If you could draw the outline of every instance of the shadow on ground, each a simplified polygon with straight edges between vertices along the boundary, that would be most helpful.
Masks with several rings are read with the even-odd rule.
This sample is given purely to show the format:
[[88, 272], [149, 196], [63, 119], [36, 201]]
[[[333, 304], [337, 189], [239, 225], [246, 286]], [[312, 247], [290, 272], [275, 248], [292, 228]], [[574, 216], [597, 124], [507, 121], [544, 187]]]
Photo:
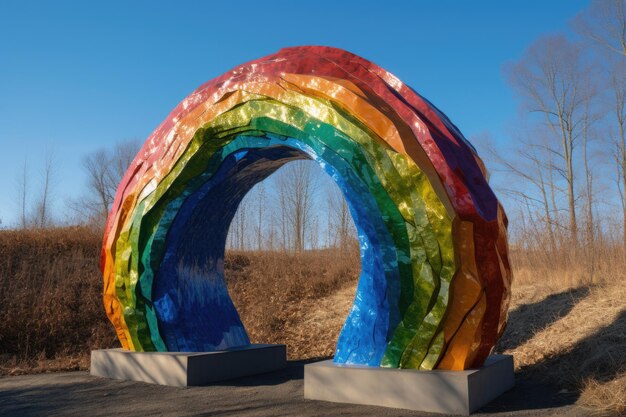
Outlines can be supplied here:
[[[550, 375], [557, 375], [561, 376], [564, 384], [573, 387], [579, 386], [584, 380], [593, 379], [600, 382], [608, 382], [615, 379], [619, 374], [626, 371], [626, 310], [623, 310], [611, 324], [598, 329], [592, 334], [582, 339], [570, 349], [562, 353], [548, 357], [538, 363], [524, 368], [523, 372], [538, 378], [549, 370]], [[569, 374], [573, 377], [566, 378]]]
[[223, 386], [242, 387], [278, 385], [291, 381], [300, 381], [304, 379], [304, 366], [307, 364], [330, 359], [333, 357], [321, 357], [311, 359], [296, 361], [288, 361], [287, 367], [282, 370], [264, 374], [249, 376], [231, 380], [218, 382], [207, 386]]
[[574, 306], [589, 294], [590, 288], [586, 286], [550, 295], [540, 301], [534, 303], [521, 305], [509, 313], [507, 329], [500, 340], [495, 349], [498, 352], [517, 348], [532, 338], [535, 333], [549, 326], [561, 318], [566, 316], [572, 310]]

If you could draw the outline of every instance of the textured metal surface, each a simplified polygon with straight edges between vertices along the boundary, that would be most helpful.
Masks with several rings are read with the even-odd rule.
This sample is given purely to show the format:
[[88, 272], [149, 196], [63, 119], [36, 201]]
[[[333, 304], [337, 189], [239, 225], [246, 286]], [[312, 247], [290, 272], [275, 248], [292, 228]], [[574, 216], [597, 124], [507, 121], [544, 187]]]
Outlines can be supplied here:
[[459, 369], [481, 365], [503, 330], [509, 301], [510, 273], [506, 243], [506, 217], [486, 181], [484, 169], [473, 148], [441, 112], [392, 75], [364, 59], [338, 49], [322, 47], [298, 47], [285, 50], [237, 68], [205, 84], [184, 100], [148, 139], [121, 182], [106, 228], [101, 262], [105, 281], [104, 305], [125, 349], [152, 351], [203, 351], [248, 344], [247, 336], [227, 292], [223, 276], [224, 243], [231, 218], [247, 190], [289, 160], [307, 158], [317, 161], [341, 187], [358, 229], [361, 246], [362, 270], [355, 302], [339, 337], [335, 362], [389, 367]]

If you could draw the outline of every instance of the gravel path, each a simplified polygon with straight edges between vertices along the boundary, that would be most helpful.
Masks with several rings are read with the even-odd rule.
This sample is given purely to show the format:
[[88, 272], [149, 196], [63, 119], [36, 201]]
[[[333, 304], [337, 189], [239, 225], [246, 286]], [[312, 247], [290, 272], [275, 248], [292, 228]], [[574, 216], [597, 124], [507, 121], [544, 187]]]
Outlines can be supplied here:
[[[86, 372], [72, 372], [4, 377], [0, 378], [0, 416], [121, 416], [161, 415], [166, 416], [196, 416], [213, 415], [238, 416], [437, 416], [432, 414], [419, 413], [403, 410], [303, 400], [303, 362], [291, 362], [287, 369], [269, 374], [225, 382], [205, 387], [175, 388], [136, 382], [110, 380], [93, 377]], [[514, 416], [584, 416], [590, 413], [574, 404], [576, 395], [557, 392], [550, 387], [539, 385], [518, 376], [516, 387], [480, 411], [477, 415]]]

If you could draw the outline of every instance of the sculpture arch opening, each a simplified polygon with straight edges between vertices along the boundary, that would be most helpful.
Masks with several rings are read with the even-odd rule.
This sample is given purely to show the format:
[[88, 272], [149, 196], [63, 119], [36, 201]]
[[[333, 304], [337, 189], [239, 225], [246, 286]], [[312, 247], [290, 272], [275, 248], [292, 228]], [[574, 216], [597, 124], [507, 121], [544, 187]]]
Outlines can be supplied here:
[[[208, 351], [247, 345], [249, 341], [245, 329], [229, 296], [224, 278], [224, 256], [227, 232], [233, 217], [242, 199], [253, 186], [266, 178], [287, 162], [303, 159], [314, 159], [342, 189], [359, 232], [361, 257], [370, 261], [362, 265], [356, 300], [344, 327], [335, 357], [347, 356], [346, 361], [366, 361], [380, 362], [385, 349], [390, 313], [388, 295], [393, 296], [399, 289], [399, 278], [385, 273], [384, 264], [394, 264], [397, 256], [389, 251], [382, 253], [381, 248], [391, 246], [392, 242], [375, 199], [371, 195], [370, 188], [345, 161], [327, 151], [322, 158], [312, 147], [292, 138], [251, 137], [240, 135], [229, 143], [229, 150], [221, 155], [209, 180], [187, 197], [170, 226], [164, 250], [163, 260], [155, 274], [155, 283], [152, 290], [153, 303], [163, 341], [168, 351]], [[353, 327], [352, 323], [358, 323], [358, 333]], [[355, 333], [368, 336], [355, 338]]]
[[347, 203], [340, 189], [315, 161], [307, 159], [287, 162], [269, 177], [256, 185], [242, 200], [229, 229], [224, 266], [224, 274], [228, 291], [252, 344], [285, 344], [289, 358], [296, 360], [333, 356], [339, 335], [353, 302], [361, 269], [360, 249], [357, 231]]
[[286, 161], [307, 157], [316, 161], [341, 185], [362, 239], [362, 271], [355, 302], [338, 341], [335, 362], [390, 367], [461, 369], [481, 365], [505, 326], [510, 278], [506, 244], [506, 217], [486, 181], [484, 168], [473, 148], [441, 112], [386, 71], [357, 56], [333, 48], [303, 47], [288, 49], [236, 69], [204, 85], [181, 103], [147, 141], [121, 183], [107, 224], [102, 262], [105, 285], [105, 306], [124, 348], [139, 350], [211, 350], [246, 343], [246, 336], [222, 285], [208, 285], [205, 275], [219, 280], [228, 225], [241, 198], [256, 183]]

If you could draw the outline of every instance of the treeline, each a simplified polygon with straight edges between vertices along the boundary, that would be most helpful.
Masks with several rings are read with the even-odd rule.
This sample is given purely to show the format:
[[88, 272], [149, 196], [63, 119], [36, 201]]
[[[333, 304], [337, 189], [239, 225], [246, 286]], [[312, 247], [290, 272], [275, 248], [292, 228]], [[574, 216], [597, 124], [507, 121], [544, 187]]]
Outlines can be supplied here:
[[[358, 251], [355, 227], [347, 204], [340, 189], [313, 161], [303, 160], [289, 163], [265, 180], [257, 184], [243, 199], [231, 223], [226, 246], [231, 249], [244, 250], [301, 252], [308, 249], [335, 248]], [[69, 214], [63, 222], [53, 217], [50, 208], [54, 195], [54, 190], [58, 185], [55, 174], [56, 168], [53, 157], [47, 157], [42, 176], [41, 190], [33, 194], [28, 180], [31, 176], [26, 164], [18, 179], [17, 193], [20, 201], [20, 220], [18, 226], [22, 229], [47, 228], [52, 226], [79, 224], [99, 232], [103, 229], [120, 181], [141, 147], [141, 142], [137, 140], [128, 140], [117, 143], [113, 147], [99, 149], [88, 154], [81, 161], [86, 180], [85, 190], [79, 197], [66, 202], [66, 209]]]
[[[626, 247], [626, 0], [596, 0], [573, 21], [569, 32], [542, 37], [536, 40], [519, 60], [506, 65], [504, 71], [511, 87], [516, 91], [521, 105], [520, 120], [504, 150], [491, 145], [482, 154], [494, 175], [493, 185], [504, 203], [510, 218], [510, 236], [514, 251], [540, 256], [531, 262], [553, 262], [556, 254], [568, 253], [563, 263], [589, 259], [594, 266], [598, 259]], [[311, 161], [297, 161], [286, 165], [265, 181], [256, 185], [242, 202], [232, 222], [227, 242], [230, 249], [301, 251], [325, 247], [345, 248], [357, 245], [355, 228], [345, 201], [336, 185]], [[87, 224], [102, 228], [120, 179], [140, 146], [139, 141], [129, 141], [88, 154], [82, 162], [89, 184], [83, 196], [68, 203], [73, 214], [68, 222]], [[50, 190], [55, 187], [53, 159], [48, 159], [42, 171], [40, 189], [36, 198], [31, 198], [26, 165], [18, 183], [21, 227], [46, 227], [53, 223], [50, 214]]]
[[510, 85], [518, 95], [522, 109], [520, 122], [512, 135], [514, 142], [501, 151], [491, 146], [492, 171], [496, 171], [496, 186], [507, 199], [507, 208], [512, 222], [511, 233], [514, 249], [543, 253], [545, 262], [554, 262], [554, 253], [572, 252], [567, 262], [575, 262], [580, 256], [595, 263], [600, 252], [607, 253], [626, 246], [626, 138], [626, 0], [601, 0], [591, 2], [590, 6], [578, 15], [572, 23], [570, 32], [541, 37], [528, 48], [522, 58], [505, 66], [504, 71]]
[[257, 184], [245, 197], [239, 207], [231, 225], [227, 241], [227, 248], [242, 250], [276, 250], [301, 252], [308, 249], [331, 248], [338, 248], [342, 250], [353, 250], [358, 246], [355, 227], [347, 204], [340, 190], [331, 179], [324, 174], [314, 161], [304, 160], [292, 162], [284, 166], [262, 183]]
[[[128, 167], [140, 148], [141, 142], [137, 140], [127, 140], [116, 143], [113, 147], [100, 149], [86, 155], [81, 161], [86, 180], [86, 187], [79, 196], [60, 201], [60, 191], [67, 193], [59, 176], [60, 164], [53, 151], [46, 152], [43, 162], [33, 167], [33, 162], [25, 159], [16, 177], [16, 206], [18, 213], [16, 225], [17, 229], [43, 229], [53, 227], [73, 225], [87, 225], [97, 230], [103, 228], [118, 185]], [[60, 202], [65, 215], [60, 216], [55, 208]]]

